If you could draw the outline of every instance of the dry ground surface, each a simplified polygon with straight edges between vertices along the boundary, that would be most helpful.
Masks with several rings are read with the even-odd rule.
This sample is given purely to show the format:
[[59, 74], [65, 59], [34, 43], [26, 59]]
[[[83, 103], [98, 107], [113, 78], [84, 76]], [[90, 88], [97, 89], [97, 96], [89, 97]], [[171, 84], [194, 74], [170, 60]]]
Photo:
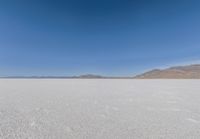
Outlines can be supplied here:
[[0, 79], [0, 138], [3, 139], [200, 139], [200, 80], [156, 80], [100, 79]]

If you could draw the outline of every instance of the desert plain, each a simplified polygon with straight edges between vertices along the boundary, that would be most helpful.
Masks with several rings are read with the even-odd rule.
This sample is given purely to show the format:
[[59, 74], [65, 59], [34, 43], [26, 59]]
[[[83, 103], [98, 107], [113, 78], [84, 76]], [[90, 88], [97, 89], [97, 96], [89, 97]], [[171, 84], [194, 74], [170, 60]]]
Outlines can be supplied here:
[[3, 139], [200, 139], [200, 80], [150, 80], [128, 79], [0, 79], [0, 138]]

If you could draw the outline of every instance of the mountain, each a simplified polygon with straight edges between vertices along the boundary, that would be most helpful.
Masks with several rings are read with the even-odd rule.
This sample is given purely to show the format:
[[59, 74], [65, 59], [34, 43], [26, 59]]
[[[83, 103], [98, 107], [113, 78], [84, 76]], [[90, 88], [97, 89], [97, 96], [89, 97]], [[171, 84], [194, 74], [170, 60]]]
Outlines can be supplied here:
[[101, 78], [105, 78], [103, 76], [91, 74], [84, 74], [86, 75], [82, 75], [75, 77], [78, 78], [84, 78], [88, 79]]
[[196, 64], [196, 65], [178, 66], [165, 69], [161, 70], [163, 69], [157, 69], [149, 71], [140, 75], [135, 76], [135, 78], [140, 79], [200, 79], [200, 64]]
[[44, 79], [42, 78], [47, 79], [49, 78], [52, 79], [50, 78], [55, 79], [77, 79], [75, 78], [80, 79], [94, 79], [98, 78], [96, 79], [101, 78], [108, 78], [103, 76], [91, 74], [84, 74], [86, 75], [72, 76], [12, 76], [0, 77], [1, 78], [31, 78], [35, 79], [33, 78], [40, 79]]

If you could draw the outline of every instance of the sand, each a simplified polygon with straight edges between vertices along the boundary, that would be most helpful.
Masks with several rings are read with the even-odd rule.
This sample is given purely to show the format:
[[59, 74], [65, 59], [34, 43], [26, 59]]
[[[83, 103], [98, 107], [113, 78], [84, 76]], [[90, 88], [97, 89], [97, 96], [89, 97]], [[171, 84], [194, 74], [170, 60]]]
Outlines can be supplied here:
[[111, 79], [0, 79], [0, 138], [3, 139], [200, 139], [200, 80], [145, 80]]

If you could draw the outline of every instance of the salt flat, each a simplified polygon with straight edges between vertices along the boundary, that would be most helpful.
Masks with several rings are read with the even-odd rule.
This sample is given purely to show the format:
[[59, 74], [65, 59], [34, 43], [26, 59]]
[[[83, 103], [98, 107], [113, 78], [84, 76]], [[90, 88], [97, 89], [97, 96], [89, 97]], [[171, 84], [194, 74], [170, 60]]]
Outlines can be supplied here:
[[111, 79], [0, 79], [0, 138], [4, 139], [88, 139], [200, 139], [200, 80], [145, 80]]

